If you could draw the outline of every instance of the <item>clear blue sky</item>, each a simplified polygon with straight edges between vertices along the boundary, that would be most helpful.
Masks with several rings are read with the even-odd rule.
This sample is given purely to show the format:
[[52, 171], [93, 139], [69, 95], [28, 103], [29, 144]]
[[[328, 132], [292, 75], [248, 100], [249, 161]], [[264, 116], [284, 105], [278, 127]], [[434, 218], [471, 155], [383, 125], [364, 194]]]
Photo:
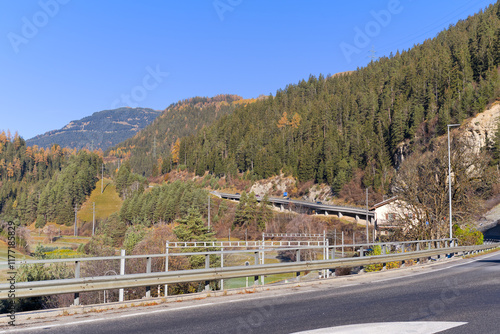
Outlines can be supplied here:
[[[223, 93], [237, 94], [247, 98], [275, 92], [310, 75], [331, 74], [363, 67], [369, 62], [372, 46], [377, 57], [408, 48], [434, 36], [443, 29], [491, 4], [492, 0], [455, 0], [451, 1], [409, 0], [308, 1], [282, 0], [172, 0], [160, 1], [30, 0], [16, 1], [0, 0], [0, 130], [17, 131], [26, 139], [63, 126], [72, 120], [79, 119], [98, 111], [126, 105], [146, 107], [163, 110], [171, 103], [194, 96], [211, 96]], [[356, 31], [363, 31], [363, 37]]]

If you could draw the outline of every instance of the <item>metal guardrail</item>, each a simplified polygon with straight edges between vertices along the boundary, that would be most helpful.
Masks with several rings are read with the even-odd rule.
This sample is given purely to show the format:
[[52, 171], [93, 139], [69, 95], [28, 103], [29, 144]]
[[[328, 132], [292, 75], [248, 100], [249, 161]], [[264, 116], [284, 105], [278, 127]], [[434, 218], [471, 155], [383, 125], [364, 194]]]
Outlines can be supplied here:
[[[117, 289], [188, 282], [207, 281], [243, 277], [255, 276], [255, 281], [258, 285], [258, 276], [287, 273], [329, 269], [343, 267], [353, 267], [397, 261], [426, 258], [446, 254], [470, 253], [500, 247], [500, 243], [483, 245], [451, 247], [386, 255], [370, 256], [342, 259], [311, 261], [302, 261], [290, 263], [285, 263], [219, 268], [213, 268], [139, 274], [91, 277], [31, 282], [20, 282], [15, 284], [15, 297], [32, 297], [71, 293], [77, 294], [83, 292], [97, 291], [109, 289]], [[0, 299], [8, 299], [10, 284], [0, 284]]]
[[[123, 255], [100, 257], [67, 258], [59, 259], [23, 260], [13, 261], [1, 261], [0, 265], [43, 264], [72, 262], [77, 263], [92, 261], [108, 261], [128, 259], [140, 259], [165, 258], [171, 256], [211, 255], [217, 255], [241, 253], [247, 253], [294, 250], [305, 249], [333, 249], [337, 252], [337, 248], [353, 249], [353, 250], [362, 248], [366, 250], [373, 246], [386, 246], [430, 244], [434, 244], [438, 245], [443, 244], [443, 248], [450, 245], [450, 241], [456, 241], [456, 239], [443, 238], [445, 239], [425, 240], [405, 241], [374, 243], [350, 244], [339, 244], [333, 245], [319, 241], [272, 241], [273, 244], [267, 242], [263, 245], [261, 241], [242, 242], [238, 247], [239, 242], [235, 242], [230, 246], [222, 242], [168, 242], [166, 245], [167, 251], [173, 248], [192, 247], [223, 248], [256, 247], [260, 248], [241, 250], [229, 250], [175, 253], [171, 252], [155, 254], [131, 255]], [[266, 248], [262, 246], [273, 246], [270, 248]]]

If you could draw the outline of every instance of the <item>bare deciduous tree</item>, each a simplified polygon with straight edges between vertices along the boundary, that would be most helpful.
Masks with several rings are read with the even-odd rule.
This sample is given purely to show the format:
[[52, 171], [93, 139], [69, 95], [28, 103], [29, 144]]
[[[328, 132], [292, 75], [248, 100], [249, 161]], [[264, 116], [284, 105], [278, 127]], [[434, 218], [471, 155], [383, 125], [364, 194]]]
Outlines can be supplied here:
[[[446, 141], [443, 140], [432, 149], [421, 153], [415, 153], [405, 161], [394, 180], [392, 192], [399, 197], [397, 203], [401, 214], [396, 216], [396, 222], [400, 227], [395, 236], [399, 238], [416, 239], [439, 238], [447, 237], [449, 229], [448, 156]], [[451, 176], [453, 219], [453, 223], [461, 225], [471, 222], [475, 218], [482, 208], [483, 198], [491, 191], [494, 175], [488, 169], [488, 156], [481, 152], [477, 153], [470, 144], [456, 137], [452, 139], [451, 158]]]
[[59, 231], [55, 226], [51, 225], [47, 225], [43, 228], [42, 232], [47, 235], [46, 236], [47, 242], [48, 240], [51, 244], [53, 242], [55, 237], [58, 235]]

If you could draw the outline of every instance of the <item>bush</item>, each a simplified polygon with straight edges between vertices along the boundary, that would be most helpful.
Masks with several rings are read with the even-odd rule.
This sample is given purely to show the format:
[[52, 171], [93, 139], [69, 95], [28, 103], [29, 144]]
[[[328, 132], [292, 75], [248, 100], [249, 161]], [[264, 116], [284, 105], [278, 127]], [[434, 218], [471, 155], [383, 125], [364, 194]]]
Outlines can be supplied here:
[[[371, 264], [373, 265], [368, 265], [364, 267], [364, 271], [367, 272], [372, 272], [379, 271], [383, 269], [383, 264]], [[381, 255], [381, 248], [379, 245], [375, 245], [373, 248], [373, 250], [368, 253], [368, 257], [369, 256]]]
[[400, 262], [402, 261], [392, 261], [394, 262], [390, 262], [386, 264], [386, 269], [393, 269], [400, 268], [402, 263]]
[[125, 236], [124, 243], [123, 241], [123, 246], [125, 249], [127, 254], [130, 254], [138, 243], [143, 240], [144, 236], [146, 235], [146, 231], [143, 226], [139, 225], [135, 225], [137, 226], [130, 226], [127, 230]]
[[458, 239], [458, 244], [462, 246], [463, 245], [482, 245], [484, 240], [484, 237], [482, 233], [469, 226], [465, 226], [463, 229], [459, 226], [458, 225], [454, 225], [454, 231], [453, 235]]

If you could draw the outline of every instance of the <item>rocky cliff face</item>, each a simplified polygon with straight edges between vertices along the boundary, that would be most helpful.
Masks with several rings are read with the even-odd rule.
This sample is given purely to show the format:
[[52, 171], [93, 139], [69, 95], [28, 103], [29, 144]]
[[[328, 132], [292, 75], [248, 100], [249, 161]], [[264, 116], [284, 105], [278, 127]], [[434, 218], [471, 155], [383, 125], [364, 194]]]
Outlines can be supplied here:
[[[498, 123], [500, 120], [500, 102], [495, 102], [490, 108], [479, 114], [475, 117], [466, 121], [460, 128], [460, 137], [467, 139], [467, 142], [475, 153], [478, 153], [484, 147], [492, 144], [496, 134]], [[395, 168], [397, 169], [411, 153], [411, 147], [409, 142], [406, 141], [399, 144], [393, 156], [393, 159], [395, 163]]]
[[467, 121], [461, 128], [463, 135], [471, 146], [474, 152], [478, 152], [485, 146], [492, 144], [498, 125], [500, 114], [500, 103], [497, 102], [490, 108], [479, 114], [475, 117]]
[[251, 186], [249, 192], [253, 192], [257, 195], [262, 196], [266, 195], [277, 196], [282, 196], [283, 193], [289, 191], [295, 186], [295, 180], [291, 177], [284, 177], [284, 175], [278, 175], [280, 176], [275, 176], [268, 179], [258, 181]]
[[410, 145], [408, 141], [407, 141], [400, 143], [397, 147], [395, 152], [393, 156], [393, 159], [395, 164], [395, 168], [398, 169], [407, 157], [410, 155], [411, 151]]

